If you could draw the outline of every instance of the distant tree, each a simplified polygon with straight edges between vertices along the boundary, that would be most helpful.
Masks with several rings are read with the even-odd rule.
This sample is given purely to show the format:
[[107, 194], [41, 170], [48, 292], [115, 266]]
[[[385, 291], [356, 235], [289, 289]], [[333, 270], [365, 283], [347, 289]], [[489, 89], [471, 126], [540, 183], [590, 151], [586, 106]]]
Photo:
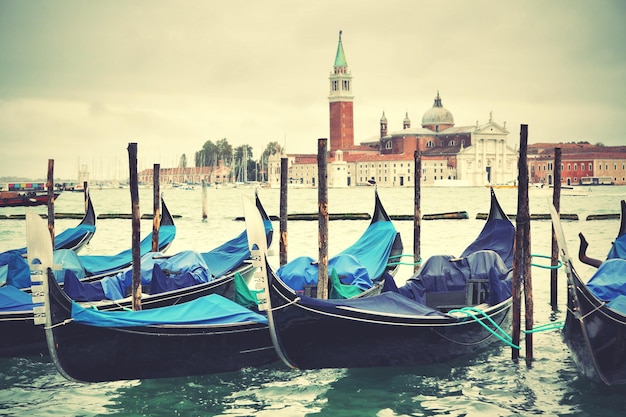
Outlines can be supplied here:
[[242, 182], [247, 182], [249, 178], [254, 178], [254, 173], [249, 171], [249, 161], [253, 158], [252, 147], [249, 145], [242, 145], [235, 148], [234, 153], [234, 164], [236, 176], [236, 180]]
[[595, 144], [595, 146], [602, 147], [606, 146], [601, 142], [599, 142]]
[[224, 164], [228, 166], [232, 166], [233, 158], [233, 149], [226, 138], [223, 138], [216, 142], [218, 160], [222, 160]]
[[182, 154], [179, 161], [179, 167], [184, 168], [188, 167], [187, 166], [187, 158], [185, 154]]
[[207, 140], [204, 144], [201, 150], [195, 153], [195, 165], [198, 167], [217, 166], [218, 156], [217, 158], [218, 152], [217, 147], [211, 140]]

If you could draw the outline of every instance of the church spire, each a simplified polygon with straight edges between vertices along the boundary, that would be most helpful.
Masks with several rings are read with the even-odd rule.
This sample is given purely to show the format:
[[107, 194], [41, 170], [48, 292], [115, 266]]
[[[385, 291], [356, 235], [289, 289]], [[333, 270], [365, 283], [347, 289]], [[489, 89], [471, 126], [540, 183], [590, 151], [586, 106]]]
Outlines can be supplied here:
[[342, 31], [339, 31], [339, 38], [337, 50], [334, 65], [335, 68], [340, 67], [347, 67], [347, 63], [344, 52], [341, 38], [342, 36]]
[[330, 82], [329, 102], [330, 108], [330, 150], [348, 149], [354, 145], [353, 110], [353, 106], [352, 77], [347, 64], [342, 42], [342, 32], [340, 31], [334, 66], [329, 78]]

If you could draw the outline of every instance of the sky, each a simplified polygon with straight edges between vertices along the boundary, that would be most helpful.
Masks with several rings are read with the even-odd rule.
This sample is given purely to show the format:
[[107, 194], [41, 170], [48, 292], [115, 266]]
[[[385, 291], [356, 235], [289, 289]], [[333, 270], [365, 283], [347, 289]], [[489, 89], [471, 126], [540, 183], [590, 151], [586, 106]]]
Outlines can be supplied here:
[[232, 146], [251, 145], [256, 160], [269, 142], [279, 142], [290, 153], [317, 153], [317, 139], [329, 137], [328, 79], [333, 66], [340, 30], [346, 58], [353, 79], [355, 144], [378, 135], [379, 122], [384, 110], [390, 132], [401, 129], [406, 112], [416, 128], [439, 90], [444, 107], [452, 112], [457, 126], [470, 126], [492, 120], [509, 129], [508, 145], [514, 148], [519, 144], [520, 124], [528, 125], [528, 143], [586, 141], [608, 145], [626, 145], [626, 2], [619, 0], [533, 0], [517, 1], [487, 0], [323, 0], [309, 1], [287, 0], [226, 1], [178, 0], [78, 1], [0, 0], [0, 177], [46, 178], [49, 158], [54, 160], [54, 177], [76, 181], [79, 165], [86, 165], [93, 179], [122, 179], [128, 176], [128, 143], [137, 142], [139, 169], [176, 166], [183, 153], [192, 166], [195, 152], [206, 142], [226, 138]]

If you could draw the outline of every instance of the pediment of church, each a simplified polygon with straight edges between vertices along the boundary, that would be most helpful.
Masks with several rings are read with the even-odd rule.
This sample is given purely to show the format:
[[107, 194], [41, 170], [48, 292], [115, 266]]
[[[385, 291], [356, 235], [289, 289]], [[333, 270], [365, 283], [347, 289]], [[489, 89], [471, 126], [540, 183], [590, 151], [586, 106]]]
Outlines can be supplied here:
[[483, 134], [486, 135], [508, 135], [509, 132], [503, 127], [496, 123], [492, 121], [478, 127], [474, 132], [474, 134], [479, 135]]

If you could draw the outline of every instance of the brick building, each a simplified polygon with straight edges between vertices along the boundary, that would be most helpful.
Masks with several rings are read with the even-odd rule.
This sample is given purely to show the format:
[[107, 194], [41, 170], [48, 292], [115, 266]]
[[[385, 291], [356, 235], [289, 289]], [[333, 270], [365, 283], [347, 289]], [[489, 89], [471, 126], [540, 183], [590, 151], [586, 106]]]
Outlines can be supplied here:
[[530, 182], [550, 185], [554, 184], [554, 162], [555, 148], [561, 148], [561, 185], [606, 185], [610, 184], [619, 185], [626, 185], [626, 146], [600, 146], [583, 143], [576, 144], [572, 143], [540, 143], [528, 145], [528, 159]]

